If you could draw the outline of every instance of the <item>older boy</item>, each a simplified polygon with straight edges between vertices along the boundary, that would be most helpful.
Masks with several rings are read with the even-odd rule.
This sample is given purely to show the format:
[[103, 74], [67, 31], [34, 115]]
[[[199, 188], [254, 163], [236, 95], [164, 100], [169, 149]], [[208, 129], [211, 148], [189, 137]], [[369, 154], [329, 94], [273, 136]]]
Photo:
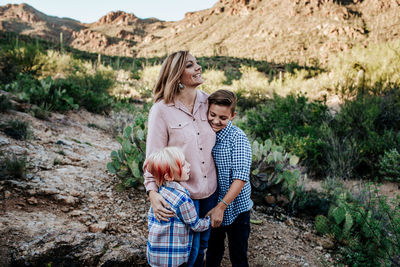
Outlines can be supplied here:
[[216, 133], [216, 143], [212, 151], [217, 170], [218, 177], [219, 203], [207, 214], [211, 216], [211, 224], [212, 228], [207, 253], [206, 265], [214, 267], [220, 265], [224, 252], [224, 244], [225, 236], [228, 236], [229, 249], [230, 259], [233, 267], [240, 266], [249, 266], [247, 256], [248, 239], [250, 231], [250, 210], [253, 204], [250, 198], [251, 190], [249, 179], [251, 161], [252, 157], [250, 144], [244, 132], [237, 127], [232, 125], [232, 120], [235, 116], [236, 96], [233, 92], [226, 90], [218, 90], [209, 96], [208, 100], [209, 104], [208, 116], [208, 120], [212, 128]]

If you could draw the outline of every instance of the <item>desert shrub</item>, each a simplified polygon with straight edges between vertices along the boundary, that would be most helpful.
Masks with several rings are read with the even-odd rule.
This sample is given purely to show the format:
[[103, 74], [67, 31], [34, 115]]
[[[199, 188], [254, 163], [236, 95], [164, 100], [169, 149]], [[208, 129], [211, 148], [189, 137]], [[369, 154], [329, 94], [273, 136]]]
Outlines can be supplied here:
[[352, 266], [389, 266], [395, 263], [395, 258], [400, 252], [400, 216], [399, 199], [389, 202], [386, 197], [379, 194], [379, 190], [371, 185], [368, 185], [357, 194], [351, 193], [343, 189], [335, 190], [332, 196], [334, 200], [327, 215], [318, 215], [315, 220], [315, 227], [320, 234], [327, 235], [334, 239], [337, 245], [339, 262]]
[[63, 88], [56, 82], [50, 77], [48, 77], [45, 79], [36, 80], [30, 75], [19, 75], [16, 80], [6, 86], [5, 89], [10, 92], [16, 94], [18, 99], [35, 105], [44, 105], [50, 107], [50, 106], [55, 110], [59, 111], [63, 111], [79, 107], [74, 102], [73, 98], [68, 95], [67, 91]]
[[392, 148], [399, 148], [400, 144], [399, 141], [399, 125], [397, 115], [400, 110], [400, 106], [394, 103], [399, 100], [389, 96], [384, 96], [365, 95], [357, 97], [353, 100], [346, 100], [342, 106], [340, 111], [331, 122], [330, 126], [340, 140], [348, 139], [352, 141], [358, 154], [358, 160], [354, 162], [354, 173], [364, 177], [373, 178], [379, 175], [376, 167], [380, 156], [386, 151]]
[[247, 111], [245, 119], [238, 122], [239, 126], [256, 139], [263, 140], [271, 138], [274, 142], [283, 146], [285, 150], [300, 157], [306, 166], [309, 167], [311, 172], [320, 173], [324, 170], [324, 166], [320, 164], [324, 162], [322, 152], [324, 149], [325, 143], [321, 140], [323, 123], [330, 120], [331, 116], [325, 103], [320, 101], [309, 102], [306, 96], [292, 94], [285, 97], [275, 95], [274, 98], [254, 108]]
[[75, 72], [83, 69], [83, 62], [77, 59], [71, 54], [65, 53], [61, 53], [57, 51], [53, 50], [48, 50], [46, 54], [41, 54], [39, 55], [42, 65], [40, 71], [40, 76], [43, 77], [51, 76], [52, 77], [60, 77], [58, 76], [65, 77], [70, 75]]
[[107, 91], [113, 84], [113, 78], [112, 73], [106, 72], [97, 72], [94, 74], [74, 74], [69, 76], [65, 79], [60, 79], [56, 80], [56, 83], [59, 87], [64, 89], [68, 95], [72, 97], [75, 102], [80, 106], [85, 108], [91, 112], [98, 113], [109, 112], [112, 106], [112, 99]]
[[379, 173], [384, 180], [398, 182], [400, 181], [400, 155], [396, 148], [386, 151], [385, 150], [384, 155], [383, 155], [379, 157]]
[[15, 139], [20, 140], [27, 140], [32, 138], [33, 137], [33, 133], [31, 129], [30, 128], [30, 124], [27, 122], [16, 119], [14, 120], [10, 120], [0, 125], [1, 130], [7, 135]]
[[43, 53], [42, 49], [40, 46], [33, 44], [22, 44], [11, 49], [5, 50], [0, 50], [0, 82], [6, 84], [13, 81], [20, 73], [33, 75], [37, 74], [43, 64], [40, 59], [40, 57]]
[[0, 95], [0, 112], [6, 112], [8, 110], [13, 108], [13, 105], [10, 100], [9, 96], [8, 96], [4, 94], [2, 95]]
[[8, 154], [6, 155], [0, 155], [0, 179], [24, 179], [26, 174], [27, 162], [26, 156], [18, 156], [14, 154]]
[[110, 173], [114, 174], [122, 180], [118, 187], [122, 189], [128, 187], [137, 187], [143, 184], [143, 172], [142, 167], [145, 160], [145, 153], [147, 129], [147, 120], [148, 110], [145, 106], [144, 110], [139, 111], [135, 114], [133, 123], [125, 127], [122, 135], [116, 137], [121, 146], [121, 149], [111, 152], [111, 162], [107, 163], [107, 168]]
[[48, 120], [53, 109], [49, 104], [43, 103], [41, 104], [32, 106], [31, 111], [32, 115], [37, 118], [43, 120]]

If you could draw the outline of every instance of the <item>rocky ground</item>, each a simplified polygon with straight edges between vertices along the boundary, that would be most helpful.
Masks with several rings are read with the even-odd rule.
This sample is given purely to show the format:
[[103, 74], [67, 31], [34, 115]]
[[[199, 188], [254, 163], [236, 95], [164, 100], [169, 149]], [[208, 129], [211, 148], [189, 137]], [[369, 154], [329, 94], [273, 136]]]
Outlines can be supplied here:
[[[0, 124], [12, 118], [30, 122], [34, 137], [27, 141], [18, 141], [0, 132], [0, 149], [3, 154], [14, 153], [21, 156], [26, 155], [29, 168], [25, 179], [15, 180], [0, 179], [0, 266], [147, 266], [145, 258], [145, 250], [147, 234], [147, 224], [146, 220], [149, 204], [143, 191], [134, 189], [121, 192], [116, 190], [117, 179], [105, 170], [111, 151], [120, 147], [110, 133], [113, 120], [83, 111], [76, 111], [65, 114], [53, 113], [48, 121], [37, 119], [26, 113], [15, 111], [1, 114]], [[332, 245], [329, 241], [316, 235], [312, 222], [305, 219], [292, 218], [285, 215], [268, 215], [267, 207], [259, 206], [252, 211], [252, 218], [259, 223], [253, 225], [249, 243], [249, 254], [250, 266], [325, 266], [331, 262], [331, 255], [328, 250]], [[230, 266], [227, 252], [222, 266]]]

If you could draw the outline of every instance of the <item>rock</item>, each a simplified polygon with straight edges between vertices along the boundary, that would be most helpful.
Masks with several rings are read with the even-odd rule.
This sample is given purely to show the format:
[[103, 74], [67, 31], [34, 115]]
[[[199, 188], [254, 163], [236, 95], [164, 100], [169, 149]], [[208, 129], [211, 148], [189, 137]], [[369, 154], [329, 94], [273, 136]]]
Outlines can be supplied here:
[[334, 242], [329, 238], [323, 237], [322, 238], [318, 238], [317, 241], [316, 241], [319, 246], [321, 246], [326, 249], [331, 249], [335, 247], [335, 246]]
[[266, 195], [265, 198], [266, 202], [271, 205], [275, 204], [276, 202], [276, 200], [274, 196], [270, 195]]
[[8, 138], [0, 136], [0, 147], [2, 145], [6, 145], [10, 144], [10, 142]]
[[27, 202], [32, 205], [36, 205], [38, 202], [36, 198], [32, 197], [30, 198], [29, 199], [28, 197]]
[[5, 191], [4, 194], [4, 198], [6, 199], [10, 198], [11, 194], [11, 192], [7, 191]]
[[89, 231], [93, 233], [103, 232], [107, 229], [108, 225], [108, 223], [106, 222], [98, 222], [100, 223], [92, 224], [89, 226]]
[[74, 217], [80, 216], [86, 214], [84, 211], [80, 210], [74, 210], [69, 214]]

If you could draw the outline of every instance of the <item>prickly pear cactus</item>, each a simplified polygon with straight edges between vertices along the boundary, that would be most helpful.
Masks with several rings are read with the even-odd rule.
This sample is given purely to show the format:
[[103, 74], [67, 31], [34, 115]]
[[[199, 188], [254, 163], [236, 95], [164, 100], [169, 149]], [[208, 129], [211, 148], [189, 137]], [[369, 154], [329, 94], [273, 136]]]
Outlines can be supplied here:
[[147, 114], [138, 113], [135, 118], [133, 124], [126, 127], [123, 132], [123, 135], [116, 138], [121, 145], [121, 149], [111, 152], [111, 161], [106, 165], [109, 172], [114, 174], [122, 180], [121, 186], [126, 187], [137, 187], [143, 183], [143, 174], [142, 167], [145, 160], [145, 152], [147, 129]]

